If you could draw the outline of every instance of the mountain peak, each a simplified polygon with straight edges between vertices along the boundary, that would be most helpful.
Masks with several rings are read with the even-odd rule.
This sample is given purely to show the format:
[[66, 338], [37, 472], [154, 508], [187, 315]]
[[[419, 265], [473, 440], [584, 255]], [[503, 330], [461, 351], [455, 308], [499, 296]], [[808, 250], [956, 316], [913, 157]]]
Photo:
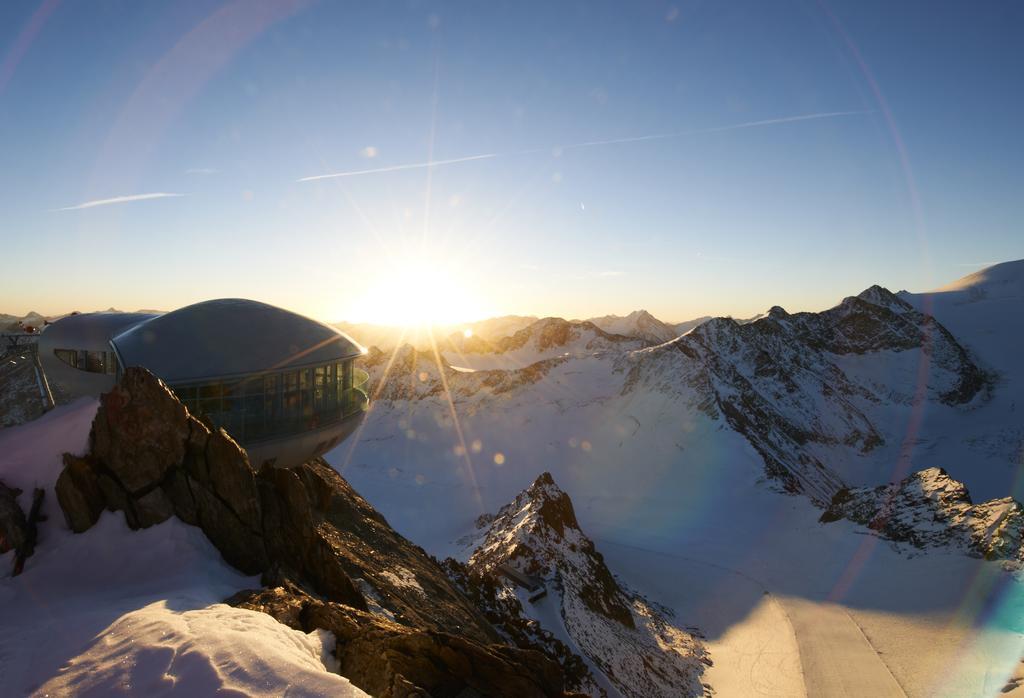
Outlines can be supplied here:
[[525, 584], [546, 587], [546, 598], [556, 598], [560, 625], [574, 650], [590, 659], [591, 666], [601, 671], [620, 694], [628, 698], [703, 694], [700, 682], [706, 650], [691, 634], [672, 625], [662, 611], [620, 585], [589, 538], [579, 528], [569, 496], [559, 488], [549, 472], [543, 473], [493, 518], [481, 521], [484, 531], [468, 561], [469, 571], [493, 579], [504, 586], [508, 595], [516, 597], [515, 588]]
[[592, 318], [588, 321], [598, 328], [609, 333], [642, 340], [649, 345], [661, 344], [674, 339], [680, 334], [676, 328], [663, 322], [644, 309], [637, 309], [625, 316], [610, 315]]
[[891, 309], [909, 309], [911, 306], [884, 287], [874, 284], [857, 295], [856, 298], [879, 306]]

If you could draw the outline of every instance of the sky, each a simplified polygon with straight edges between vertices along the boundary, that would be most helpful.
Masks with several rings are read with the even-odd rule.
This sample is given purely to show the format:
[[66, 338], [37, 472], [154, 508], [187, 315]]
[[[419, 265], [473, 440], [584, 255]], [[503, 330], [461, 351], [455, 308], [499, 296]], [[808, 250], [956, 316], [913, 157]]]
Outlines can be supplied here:
[[792, 311], [822, 309], [875, 283], [915, 291], [933, 288], [995, 262], [1024, 258], [1024, 144], [1019, 127], [1024, 121], [1024, 5], [1014, 2], [956, 3], [875, 1], [697, 2], [75, 2], [0, 2], [0, 311], [10, 313], [177, 307], [215, 297], [251, 297], [329, 321], [460, 321], [507, 313], [583, 318], [644, 308], [668, 322], [706, 315], [751, 316], [777, 304]]

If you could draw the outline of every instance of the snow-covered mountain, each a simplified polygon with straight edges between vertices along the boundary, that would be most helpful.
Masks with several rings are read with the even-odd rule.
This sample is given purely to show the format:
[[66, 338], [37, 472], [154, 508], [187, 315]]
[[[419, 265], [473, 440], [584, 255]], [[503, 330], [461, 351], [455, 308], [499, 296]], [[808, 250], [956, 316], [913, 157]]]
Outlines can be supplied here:
[[[708, 321], [672, 343], [635, 354], [627, 385], [664, 386], [667, 374], [685, 375], [687, 383], [704, 398], [701, 404], [711, 414], [723, 416], [735, 430], [744, 435], [764, 459], [769, 473], [782, 479], [789, 490], [804, 491], [824, 504], [841, 485], [845, 473], [836, 462], [836, 449], [865, 455], [887, 441], [877, 408], [893, 403], [909, 404], [918, 398], [956, 407], [973, 401], [986, 385], [986, 376], [945, 328], [881, 287], [875, 286], [821, 313], [790, 314], [775, 306], [766, 317], [744, 325], [723, 317]], [[925, 375], [900, 375], [895, 367], [911, 362]]]
[[640, 339], [652, 345], [660, 344], [674, 339], [681, 334], [676, 328], [659, 320], [645, 310], [637, 310], [625, 316], [608, 315], [600, 317], [590, 318], [589, 321], [606, 332], [619, 335]]
[[[471, 573], [498, 579], [507, 595], [519, 597], [523, 614], [536, 621], [586, 658], [599, 678], [596, 687], [611, 685], [615, 691], [627, 697], [701, 695], [705, 692], [700, 681], [707, 655], [702, 645], [690, 632], [676, 627], [663, 609], [621, 586], [590, 539], [580, 530], [570, 498], [556, 485], [549, 473], [542, 473], [532, 485], [494, 515], [480, 518], [476, 538], [469, 545], [468, 568]], [[538, 593], [542, 585], [547, 587], [545, 596]]]
[[1020, 503], [1009, 497], [974, 504], [965, 486], [949, 477], [941, 468], [929, 468], [917, 472], [900, 482], [872, 488], [845, 489], [838, 492], [821, 519], [826, 522], [845, 518], [863, 525], [891, 540], [907, 542], [918, 548], [937, 548], [960, 550], [972, 555], [994, 560], [1006, 560], [1018, 569], [1024, 561], [1024, 510]]
[[824, 505], [851, 475], [855, 483], [872, 481], [873, 473], [858, 473], [863, 457], [887, 444], [899, 448], [886, 420], [893, 408], [911, 408], [917, 400], [958, 409], [982, 398], [988, 378], [946, 328], [877, 285], [821, 313], [787, 313], [777, 306], [764, 318], [744, 325], [726, 317], [707, 321], [674, 341], [643, 349], [640, 341], [606, 333], [595, 325], [548, 318], [479, 351], [424, 353], [406, 347], [389, 355], [378, 351], [367, 358], [378, 398], [385, 401], [430, 399], [448, 395], [464, 410], [501, 409], [497, 395], [507, 402], [528, 399], [532, 390], [540, 396], [562, 388], [579, 401], [610, 400], [627, 394], [662, 395], [686, 403], [685, 413], [699, 412], [743, 435], [764, 460], [767, 473], [791, 491], [802, 491]]
[[542, 361], [562, 357], [576, 357], [607, 353], [618, 353], [639, 348], [648, 344], [644, 339], [609, 333], [589, 321], [568, 321], [560, 318], [548, 317], [535, 322], [509, 336], [493, 341], [487, 341], [474, 336], [458, 344], [448, 344], [443, 347], [442, 356], [450, 365], [472, 370], [483, 370], [496, 369], [507, 370], [530, 366]]

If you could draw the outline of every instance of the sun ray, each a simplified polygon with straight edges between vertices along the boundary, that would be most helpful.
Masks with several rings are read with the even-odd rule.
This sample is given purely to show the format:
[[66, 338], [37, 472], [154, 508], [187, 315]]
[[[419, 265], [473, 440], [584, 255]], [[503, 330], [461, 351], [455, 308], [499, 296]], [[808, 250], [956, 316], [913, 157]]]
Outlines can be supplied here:
[[459, 449], [466, 465], [466, 469], [473, 495], [480, 511], [484, 511], [478, 483], [467, 446], [448, 383], [432, 329], [428, 332], [443, 389], [451, 415], [458, 440]]

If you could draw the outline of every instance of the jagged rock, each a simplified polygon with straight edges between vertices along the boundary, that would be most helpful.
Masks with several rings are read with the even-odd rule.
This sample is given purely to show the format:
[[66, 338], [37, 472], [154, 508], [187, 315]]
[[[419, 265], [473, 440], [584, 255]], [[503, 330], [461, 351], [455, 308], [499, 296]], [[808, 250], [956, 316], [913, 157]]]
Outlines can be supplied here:
[[96, 472], [90, 460], [64, 453], [63, 459], [64, 467], [56, 482], [55, 489], [58, 501], [70, 529], [80, 533], [94, 525], [105, 507], [105, 498], [100, 489]]
[[464, 564], [452, 558], [447, 558], [442, 564], [447, 574], [484, 614], [488, 620], [504, 636], [510, 639], [515, 646], [526, 649], [537, 649], [556, 661], [562, 668], [567, 689], [591, 695], [602, 693], [585, 660], [534, 619], [528, 616], [518, 598], [513, 594], [509, 594], [500, 580], [491, 575], [473, 572]]
[[170, 393], [162, 381], [154, 381], [146, 371], [128, 370], [118, 387], [102, 395], [90, 438], [90, 453], [109, 470], [120, 486], [132, 494], [139, 493], [163, 479], [168, 469], [182, 463], [189, 424], [187, 409], [178, 401], [165, 399]]
[[[628, 598], [620, 589], [591, 541], [580, 530], [571, 501], [566, 493], [560, 490], [549, 473], [545, 472], [510, 504], [502, 508], [490, 525], [485, 538], [470, 558], [469, 567], [486, 573], [503, 564], [510, 564], [528, 575], [552, 578], [558, 573], [565, 578], [568, 566], [583, 568], [571, 570], [571, 577], [579, 581], [579, 587], [572, 591], [591, 610], [630, 628], [635, 626]], [[566, 550], [572, 553], [568, 556], [562, 554]]]
[[447, 696], [468, 695], [491, 696], [563, 696], [562, 676], [558, 665], [539, 652], [495, 644], [489, 644], [448, 633], [411, 628], [339, 603], [320, 601], [293, 585], [288, 584], [275, 588], [238, 593], [227, 601], [232, 605], [267, 613], [283, 623], [307, 633], [319, 628], [332, 632], [337, 640], [335, 654], [340, 663], [340, 672], [359, 688], [381, 698], [404, 698], [408, 696]]
[[5, 553], [13, 549], [22, 549], [28, 539], [28, 524], [23, 511], [17, 501], [18, 496], [22, 493], [20, 489], [7, 487], [4, 483], [0, 481], [0, 553]]
[[174, 512], [172, 503], [160, 488], [156, 488], [133, 500], [131, 508], [125, 513], [132, 528], [144, 528], [161, 523], [171, 517]]
[[[666, 617], [669, 612], [624, 589], [610, 572], [599, 552], [579, 527], [570, 498], [560, 490], [549, 473], [545, 473], [489, 521], [483, 520], [484, 529], [474, 543], [466, 566], [470, 575], [479, 575], [505, 587], [503, 595], [515, 597], [517, 587], [524, 587], [524, 597], [539, 598], [532, 586], [545, 584], [547, 593], [538, 603], [555, 603], [576, 651], [586, 656], [625, 697], [700, 695], [704, 692], [700, 679], [707, 656], [702, 644], [689, 633], [674, 626]], [[595, 683], [584, 689], [593, 695], [602, 693]]]
[[952, 479], [942, 468], [929, 468], [913, 474], [900, 482], [873, 488], [846, 488], [835, 495], [830, 506], [820, 518], [823, 523], [846, 519], [864, 525], [887, 539], [908, 543], [918, 548], [943, 547], [957, 548], [973, 556], [1012, 562], [1018, 566], [1024, 561], [1024, 508], [1010, 497], [973, 504], [965, 484]]

